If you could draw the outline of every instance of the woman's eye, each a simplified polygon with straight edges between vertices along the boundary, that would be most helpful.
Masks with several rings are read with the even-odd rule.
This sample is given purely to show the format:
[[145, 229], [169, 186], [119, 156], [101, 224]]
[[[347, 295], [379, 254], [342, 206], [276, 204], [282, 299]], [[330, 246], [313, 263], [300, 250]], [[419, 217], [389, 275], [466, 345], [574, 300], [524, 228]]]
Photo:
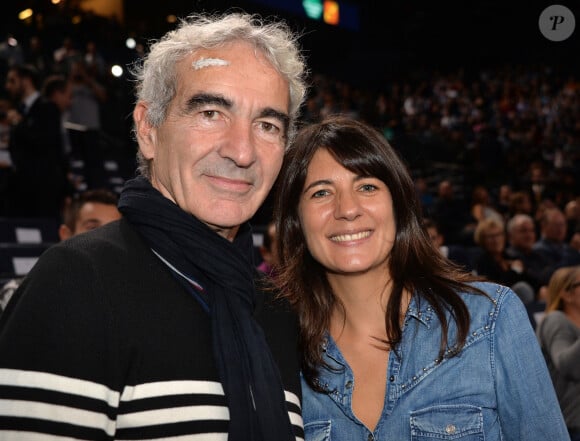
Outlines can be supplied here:
[[318, 190], [312, 194], [312, 198], [320, 198], [325, 196], [329, 194], [330, 193], [326, 190]]
[[369, 192], [377, 190], [378, 187], [376, 185], [372, 184], [363, 184], [360, 188], [361, 190], [365, 192]]

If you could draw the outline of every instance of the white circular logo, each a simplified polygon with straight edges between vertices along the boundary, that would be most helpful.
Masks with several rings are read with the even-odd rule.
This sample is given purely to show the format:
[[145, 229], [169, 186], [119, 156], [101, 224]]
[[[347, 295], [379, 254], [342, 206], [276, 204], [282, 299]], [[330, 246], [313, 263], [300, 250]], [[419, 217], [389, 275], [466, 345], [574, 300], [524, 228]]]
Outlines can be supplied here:
[[542, 34], [549, 40], [558, 42], [565, 40], [571, 36], [575, 28], [575, 18], [570, 9], [562, 5], [551, 5], [543, 10], [539, 18], [539, 28]]

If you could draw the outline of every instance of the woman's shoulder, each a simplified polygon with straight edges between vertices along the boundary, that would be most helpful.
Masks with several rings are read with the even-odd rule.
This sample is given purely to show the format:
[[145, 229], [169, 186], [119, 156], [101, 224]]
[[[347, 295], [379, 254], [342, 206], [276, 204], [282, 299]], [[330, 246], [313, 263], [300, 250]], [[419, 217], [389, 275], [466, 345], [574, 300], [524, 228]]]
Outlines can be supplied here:
[[464, 291], [459, 294], [466, 305], [472, 319], [473, 320], [479, 317], [482, 320], [488, 323], [495, 321], [500, 314], [510, 314], [510, 311], [518, 310], [525, 314], [525, 307], [514, 291], [508, 287], [497, 283], [485, 281], [476, 281], [469, 284], [475, 289], [475, 292]]
[[550, 326], [555, 327], [559, 327], [563, 324], [572, 324], [565, 315], [563, 311], [558, 310], [554, 310], [549, 312], [545, 314], [542, 320], [542, 326], [545, 327]]

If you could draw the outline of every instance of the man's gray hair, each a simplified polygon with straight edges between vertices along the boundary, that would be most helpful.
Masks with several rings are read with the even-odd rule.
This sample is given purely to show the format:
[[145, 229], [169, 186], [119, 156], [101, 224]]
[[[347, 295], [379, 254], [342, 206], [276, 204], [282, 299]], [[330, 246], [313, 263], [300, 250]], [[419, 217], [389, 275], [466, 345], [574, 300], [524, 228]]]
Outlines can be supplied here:
[[513, 216], [507, 223], [507, 230], [508, 234], [512, 234], [513, 230], [524, 222], [530, 222], [535, 225], [534, 219], [530, 216], [530, 215], [522, 213], [518, 213]]
[[[148, 54], [141, 63], [132, 67], [136, 82], [136, 100], [148, 103], [147, 120], [154, 127], [159, 127], [165, 119], [168, 107], [175, 95], [177, 83], [176, 64], [185, 57], [201, 49], [214, 49], [233, 41], [244, 41], [253, 45], [289, 83], [290, 113], [290, 123], [288, 129], [287, 144], [294, 135], [296, 119], [306, 93], [306, 69], [304, 60], [298, 45], [298, 35], [291, 31], [288, 25], [281, 21], [271, 21], [267, 22], [258, 15], [242, 13], [230, 13], [221, 15], [207, 15], [199, 14], [191, 15], [181, 21], [177, 29], [170, 31], [152, 45]], [[139, 173], [150, 179], [149, 161], [138, 151], [137, 157]]]

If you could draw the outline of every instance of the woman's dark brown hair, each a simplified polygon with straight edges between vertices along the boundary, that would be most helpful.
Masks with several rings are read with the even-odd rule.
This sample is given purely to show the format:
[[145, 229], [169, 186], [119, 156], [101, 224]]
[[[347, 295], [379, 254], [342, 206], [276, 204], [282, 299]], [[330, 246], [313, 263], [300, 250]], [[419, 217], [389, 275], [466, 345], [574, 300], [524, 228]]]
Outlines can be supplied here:
[[[326, 148], [337, 161], [350, 171], [359, 175], [376, 177], [387, 185], [391, 193], [397, 233], [389, 261], [390, 272], [392, 277], [392, 292], [387, 307], [385, 322], [389, 347], [395, 349], [402, 336], [401, 304], [404, 290], [417, 293], [432, 306], [442, 324], [439, 360], [449, 348], [454, 353], [464, 345], [470, 322], [468, 310], [457, 292], [479, 292], [468, 283], [477, 279], [447, 261], [432, 244], [421, 224], [421, 214], [413, 183], [406, 167], [381, 133], [358, 121], [340, 116], [332, 116], [319, 123], [302, 128], [287, 152], [278, 181], [274, 213], [279, 237], [278, 245], [281, 269], [277, 282], [282, 294], [298, 312], [300, 320], [303, 373], [309, 384], [317, 390], [315, 379], [318, 368], [322, 363], [321, 346], [330, 324], [331, 312], [335, 306], [341, 307], [334, 296], [327, 280], [325, 268], [315, 261], [306, 246], [298, 209], [309, 165], [316, 151]], [[458, 340], [451, 345], [447, 340], [448, 323], [447, 312], [457, 322]]]

